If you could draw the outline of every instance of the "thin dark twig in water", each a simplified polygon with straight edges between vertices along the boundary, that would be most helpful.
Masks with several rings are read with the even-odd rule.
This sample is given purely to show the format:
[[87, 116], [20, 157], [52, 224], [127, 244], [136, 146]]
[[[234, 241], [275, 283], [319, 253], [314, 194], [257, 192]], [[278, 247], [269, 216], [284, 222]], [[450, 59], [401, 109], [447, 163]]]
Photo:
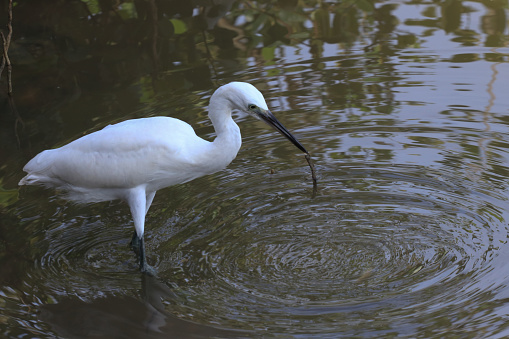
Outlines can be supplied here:
[[313, 183], [313, 187], [315, 193], [317, 188], [316, 170], [314, 165], [311, 160], [310, 154], [306, 152], [305, 157], [311, 170], [311, 172]]

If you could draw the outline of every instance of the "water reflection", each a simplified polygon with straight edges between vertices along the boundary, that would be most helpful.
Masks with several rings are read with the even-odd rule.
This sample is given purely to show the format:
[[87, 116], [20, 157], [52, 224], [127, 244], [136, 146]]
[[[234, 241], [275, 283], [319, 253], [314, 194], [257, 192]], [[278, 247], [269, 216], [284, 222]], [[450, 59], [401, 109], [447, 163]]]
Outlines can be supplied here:
[[[509, 142], [508, 98], [509, 60], [506, 2], [459, 1], [398, 3], [361, 1], [330, 3], [283, 1], [229, 3], [199, 8], [192, 3], [151, 0], [115, 2], [96, 1], [35, 3], [22, 1], [15, 6], [15, 40], [10, 51], [14, 66], [15, 101], [25, 127], [15, 124], [14, 115], [3, 114], [0, 177], [0, 333], [7, 338], [30, 335], [86, 337], [95, 329], [100, 337], [132, 333], [131, 337], [190, 336], [243, 337], [275, 336], [294, 337], [425, 337], [464, 336], [505, 337], [509, 333], [507, 245]], [[237, 161], [221, 173], [161, 192], [147, 218], [149, 260], [162, 272], [158, 280], [148, 281], [136, 273], [136, 258], [127, 249], [132, 227], [126, 206], [102, 204], [83, 207], [60, 202], [51, 192], [36, 189], [17, 193], [22, 165], [38, 151], [65, 143], [86, 133], [122, 119], [163, 114], [177, 117], [194, 125], [199, 135], [210, 137], [212, 132], [204, 108], [216, 84], [235, 80], [250, 81], [264, 92], [270, 107], [315, 156], [321, 189], [313, 198], [305, 160], [293, 153], [292, 146], [261, 124], [246, 124], [242, 116], [237, 117], [245, 140]], [[1, 112], [10, 112], [7, 102], [0, 100]], [[82, 320], [92, 318], [97, 328]]]
[[96, 336], [122, 338], [167, 338], [171, 336], [182, 338], [208, 338], [212, 337], [231, 338], [236, 338], [246, 335], [247, 332], [223, 330], [216, 327], [203, 325], [179, 319], [167, 312], [161, 300], [171, 300], [173, 293], [167, 286], [150, 277], [142, 276], [140, 296], [128, 296], [102, 295], [90, 300], [82, 300], [71, 296], [63, 299], [56, 304], [43, 305], [40, 310], [39, 319], [49, 324], [59, 336], [68, 337], [85, 337]]

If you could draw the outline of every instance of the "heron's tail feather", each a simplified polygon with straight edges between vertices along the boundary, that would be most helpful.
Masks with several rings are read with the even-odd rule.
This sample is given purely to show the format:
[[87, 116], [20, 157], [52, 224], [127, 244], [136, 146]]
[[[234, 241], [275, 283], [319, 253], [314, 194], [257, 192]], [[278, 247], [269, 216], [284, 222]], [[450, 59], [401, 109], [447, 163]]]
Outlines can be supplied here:
[[20, 180], [19, 185], [44, 185], [48, 183], [54, 181], [51, 171], [52, 163], [54, 160], [54, 155], [51, 149], [40, 153], [27, 163], [23, 169], [27, 174], [27, 175]]
[[27, 175], [21, 179], [18, 184], [18, 185], [22, 186], [23, 185], [27, 185], [34, 184], [34, 180], [31, 177], [31, 175]]
[[28, 174], [19, 181], [18, 185], [45, 185], [43, 184], [47, 181], [47, 177], [45, 176], [41, 176], [34, 173], [30, 173], [32, 174]]

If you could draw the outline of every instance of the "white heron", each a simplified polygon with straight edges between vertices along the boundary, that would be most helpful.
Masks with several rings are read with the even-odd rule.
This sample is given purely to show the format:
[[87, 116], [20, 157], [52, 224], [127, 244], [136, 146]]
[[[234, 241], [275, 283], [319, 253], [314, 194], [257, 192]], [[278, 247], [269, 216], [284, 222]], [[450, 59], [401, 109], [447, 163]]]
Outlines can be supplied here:
[[26, 164], [23, 170], [28, 173], [18, 185], [40, 185], [56, 188], [66, 193], [64, 198], [81, 203], [99, 202], [120, 199], [128, 202], [134, 222], [135, 230], [131, 244], [135, 250], [139, 250], [140, 270], [153, 275], [154, 271], [146, 262], [144, 239], [144, 229], [145, 217], [157, 190], [170, 186], [187, 182], [193, 179], [222, 170], [235, 158], [241, 146], [241, 136], [239, 128], [232, 118], [232, 110], [237, 109], [243, 111], [271, 125], [308, 156], [308, 152], [286, 128], [279, 122], [269, 110], [262, 94], [251, 84], [240, 82], [232, 82], [217, 89], [211, 97], [209, 105], [209, 117], [215, 129], [216, 137], [211, 143], [197, 136], [190, 125], [180, 120], [169, 117], [154, 117], [129, 120], [108, 126], [100, 130], [82, 137], [62, 147], [41, 152]]

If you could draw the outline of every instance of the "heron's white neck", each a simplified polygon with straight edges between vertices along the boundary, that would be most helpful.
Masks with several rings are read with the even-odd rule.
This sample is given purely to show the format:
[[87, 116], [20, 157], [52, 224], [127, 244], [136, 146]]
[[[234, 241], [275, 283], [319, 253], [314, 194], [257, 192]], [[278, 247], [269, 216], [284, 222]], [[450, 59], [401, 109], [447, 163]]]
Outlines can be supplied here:
[[216, 137], [213, 142], [212, 146], [217, 155], [222, 157], [231, 158], [228, 163], [234, 159], [238, 152], [241, 146], [241, 136], [239, 127], [232, 118], [232, 112], [233, 108], [231, 102], [226, 98], [220, 95], [212, 95], [209, 106], [209, 117], [214, 127], [216, 133]]

